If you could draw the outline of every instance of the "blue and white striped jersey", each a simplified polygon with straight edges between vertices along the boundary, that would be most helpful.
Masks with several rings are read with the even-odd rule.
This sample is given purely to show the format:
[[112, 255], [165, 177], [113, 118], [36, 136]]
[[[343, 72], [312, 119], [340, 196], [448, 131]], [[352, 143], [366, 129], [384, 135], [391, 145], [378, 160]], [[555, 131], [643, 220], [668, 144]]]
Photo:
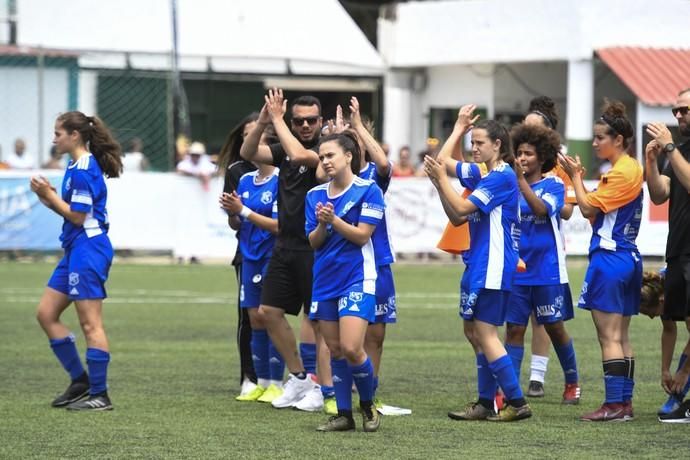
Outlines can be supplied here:
[[[236, 190], [244, 205], [256, 213], [274, 219], [278, 219], [278, 210], [277, 205], [279, 171], [277, 167], [273, 173], [260, 183], [257, 182], [258, 170], [252, 171], [241, 176]], [[270, 232], [260, 228], [240, 216], [242, 222], [239, 231], [239, 244], [243, 259], [249, 261], [258, 261], [270, 257], [275, 241], [275, 236]]]
[[[377, 275], [373, 244], [371, 239], [361, 247], [349, 241], [339, 233], [329, 228], [329, 234], [323, 245], [314, 252], [312, 301], [322, 301], [335, 299], [347, 293], [353, 284], [363, 283], [363, 293], [374, 294]], [[381, 189], [372, 181], [355, 177], [351, 185], [339, 195], [329, 196], [328, 190], [329, 182], [312, 188], [307, 194], [305, 212], [305, 229], [307, 236], [317, 227], [316, 208], [317, 203], [325, 204], [329, 202], [333, 204], [335, 215], [349, 224], [356, 226], [361, 222], [377, 226], [384, 218], [385, 206]]]
[[76, 162], [70, 160], [63, 178], [61, 193], [62, 198], [69, 206], [71, 211], [86, 213], [86, 217], [83, 226], [76, 226], [65, 218], [60, 238], [63, 248], [70, 248], [82, 238], [91, 238], [108, 232], [109, 225], [106, 207], [107, 197], [107, 189], [101, 168], [93, 155], [89, 153], [80, 157]]

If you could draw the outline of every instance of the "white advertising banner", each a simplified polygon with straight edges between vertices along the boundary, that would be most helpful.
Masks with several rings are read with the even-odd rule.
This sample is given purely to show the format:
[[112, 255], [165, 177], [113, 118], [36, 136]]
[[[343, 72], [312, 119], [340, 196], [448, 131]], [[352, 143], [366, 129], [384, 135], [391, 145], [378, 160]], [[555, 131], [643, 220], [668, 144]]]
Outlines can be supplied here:
[[[223, 258], [230, 260], [234, 254], [237, 242], [233, 232], [227, 224], [227, 216], [217, 203], [222, 189], [223, 178], [215, 178], [206, 189], [199, 180], [170, 173], [126, 173], [121, 178], [108, 180], [108, 208], [111, 225], [109, 233], [115, 249], [171, 251], [176, 257]], [[434, 252], [447, 221], [435, 189], [426, 178], [395, 178], [386, 195], [388, 228], [396, 253]], [[30, 201], [33, 195], [28, 186], [29, 177], [34, 173], [0, 173], [0, 249], [59, 249], [60, 220], [54, 216], [36, 201], [35, 206]], [[666, 208], [650, 205], [649, 199], [645, 198], [640, 232], [637, 241], [641, 254], [648, 256], [664, 256], [668, 228]], [[581, 215], [576, 207], [571, 219], [563, 222], [567, 254], [587, 255], [592, 226]], [[61, 181], [61, 173], [42, 171], [58, 187]], [[586, 184], [589, 190], [596, 186], [596, 182], [592, 181]]]

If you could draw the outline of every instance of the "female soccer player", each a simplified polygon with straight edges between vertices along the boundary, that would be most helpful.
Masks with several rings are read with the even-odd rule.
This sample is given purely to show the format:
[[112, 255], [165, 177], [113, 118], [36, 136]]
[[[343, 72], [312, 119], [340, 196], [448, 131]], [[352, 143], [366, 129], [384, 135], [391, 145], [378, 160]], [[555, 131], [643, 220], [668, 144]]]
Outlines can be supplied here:
[[[545, 396], [544, 385], [549, 359], [550, 339], [543, 326], [536, 321], [532, 314], [532, 322], [531, 359], [529, 385], [526, 393], [527, 397], [541, 397]], [[530, 101], [528, 112], [524, 120], [524, 124], [543, 126], [555, 131], [558, 127], [559, 117], [555, 107], [555, 103], [549, 96], [537, 96]], [[560, 215], [562, 219], [568, 220], [573, 212], [573, 208], [577, 203], [572, 181], [557, 163], [549, 174], [561, 178], [565, 186], [566, 196]]]
[[[374, 369], [374, 398], [377, 403], [377, 409], [383, 410], [382, 404], [376, 396], [379, 380], [379, 373], [387, 324], [397, 323], [397, 315], [394, 280], [391, 265], [395, 260], [393, 254], [384, 215], [381, 221], [377, 226], [372, 236], [377, 271], [376, 288], [376, 306], [375, 319], [368, 327], [365, 340], [365, 349], [372, 362]], [[359, 103], [356, 97], [352, 97], [350, 103], [350, 123], [360, 143], [360, 152], [364, 153], [361, 157], [358, 176], [362, 178], [374, 181], [385, 195], [392, 176], [392, 166], [383, 150], [363, 121], [360, 111]]]
[[641, 165], [625, 152], [633, 135], [633, 128], [625, 112], [625, 106], [620, 102], [606, 100], [601, 116], [594, 126], [593, 148], [599, 158], [610, 161], [613, 166], [609, 172], [602, 176], [596, 190], [588, 193], [584, 187], [583, 178], [584, 171], [579, 159], [560, 154], [558, 160], [573, 181], [578, 204], [583, 216], [591, 220], [593, 232], [589, 249], [589, 264], [577, 306], [590, 310], [600, 344], [605, 378], [605, 401], [600, 408], [581, 417], [582, 421], [627, 421], [633, 418], [632, 401], [634, 382], [634, 357], [628, 334], [631, 317], [638, 313], [642, 275], [642, 261], [635, 242], [640, 226], [643, 194], [642, 187], [643, 175]]
[[[471, 326], [465, 326], [465, 331], [477, 354], [479, 402], [468, 405], [465, 410], [449, 413], [450, 418], [462, 420], [514, 421], [530, 417], [532, 413], [521, 391], [511, 360], [498, 336], [498, 327], [504, 323], [511, 288], [518, 261], [517, 239], [519, 234], [518, 197], [517, 181], [512, 165], [514, 161], [507, 131], [497, 122], [489, 120], [474, 125], [478, 118], [473, 115], [475, 106], [471, 105], [462, 107], [452, 133], [439, 154], [439, 160], [425, 156], [425, 171], [438, 191], [445, 211], [455, 225], [467, 216], [470, 224], [470, 247], [466, 272], [463, 276], [461, 291], [461, 315], [466, 322], [472, 322]], [[459, 162], [450, 158], [450, 152], [468, 129], [472, 129], [472, 148], [474, 163]], [[497, 380], [509, 403], [498, 414], [494, 414], [493, 405]], [[458, 177], [464, 187], [474, 190], [466, 200], [457, 193], [448, 180], [448, 174]], [[482, 178], [478, 164], [484, 162], [489, 172]]]
[[525, 262], [527, 271], [515, 274], [508, 310], [506, 334], [506, 348], [512, 359], [518, 379], [524, 351], [524, 334], [531, 315], [535, 317], [537, 323], [544, 325], [549, 336], [553, 342], [563, 370], [566, 384], [563, 399], [563, 404], [578, 404], [580, 397], [577, 367], [573, 343], [565, 329], [564, 322], [573, 317], [572, 301], [569, 286], [563, 241], [560, 231], [560, 215], [564, 202], [564, 184], [558, 177], [544, 175], [553, 169], [560, 149], [560, 139], [556, 132], [545, 127], [523, 123], [514, 127], [510, 135], [516, 156], [516, 170], [520, 192], [520, 256]]
[[[669, 395], [667, 400], [661, 407], [657, 413], [660, 421], [677, 421], [681, 419], [686, 423], [690, 421], [690, 417], [686, 416], [683, 410], [679, 411], [685, 397], [690, 389], [690, 364], [687, 359], [690, 354], [690, 337], [681, 353], [675, 374], [671, 373], [670, 367], [672, 362], [677, 335], [677, 325], [675, 321], [666, 317], [664, 313], [664, 285], [666, 268], [658, 272], [644, 272], [641, 291], [640, 312], [650, 318], [660, 317], [662, 322], [662, 329], [661, 344], [662, 348], [661, 365], [661, 385], [665, 392]], [[690, 333], [690, 317], [685, 319], [686, 328]]]
[[249, 392], [236, 398], [240, 401], [251, 401], [270, 402], [282, 394], [282, 381], [285, 365], [280, 353], [274, 348], [258, 311], [265, 270], [270, 258], [278, 229], [277, 208], [278, 170], [273, 165], [260, 164], [258, 170], [244, 174], [241, 178], [236, 191], [222, 194], [220, 199], [221, 207], [229, 212], [229, 221], [232, 228], [239, 231], [239, 246], [242, 257], [242, 267], [239, 288], [239, 306], [248, 311], [252, 330], [251, 341], [251, 349], [253, 364], [258, 380], [257, 385]]
[[[56, 119], [53, 143], [60, 154], [68, 153], [70, 157], [59, 195], [44, 177], [36, 176], [31, 179], [31, 187], [44, 205], [64, 218], [61, 239], [64, 254], [48, 282], [38, 306], [37, 317], [39, 323], [47, 335], [54, 353], [72, 380], [66, 391], [52, 402], [53, 407], [65, 407], [69, 410], [87, 410], [100, 411], [113, 409], [107, 390], [107, 370], [110, 359], [108, 341], [102, 324], [102, 303], [106, 295], [105, 285], [113, 256], [113, 249], [107, 234], [109, 226], [106, 208], [107, 190], [103, 176], [118, 177], [122, 170], [120, 147], [102, 121], [75, 111], [62, 114]], [[60, 320], [61, 313], [74, 301], [77, 313], [87, 344], [86, 359], [88, 374], [84, 370], [77, 351], [74, 336]]]
[[350, 132], [322, 137], [319, 148], [320, 163], [331, 181], [311, 189], [307, 194], [305, 212], [305, 228], [310, 244], [315, 249], [314, 258], [312, 301], [309, 318], [318, 321], [320, 330], [331, 353], [331, 362], [338, 414], [316, 429], [320, 431], [352, 431], [355, 426], [352, 414], [351, 388], [353, 379], [359, 393], [364, 431], [377, 431], [380, 425], [380, 418], [373, 403], [374, 368], [364, 349], [364, 342], [368, 324], [375, 319], [376, 264], [371, 236], [383, 217], [385, 208], [382, 192], [375, 183], [358, 177], [361, 153], [357, 141]]

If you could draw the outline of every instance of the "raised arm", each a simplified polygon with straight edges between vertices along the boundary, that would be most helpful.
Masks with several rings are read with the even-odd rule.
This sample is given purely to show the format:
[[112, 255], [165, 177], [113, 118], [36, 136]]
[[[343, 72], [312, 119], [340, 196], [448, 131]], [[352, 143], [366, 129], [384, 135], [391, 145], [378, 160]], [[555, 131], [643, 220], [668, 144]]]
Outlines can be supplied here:
[[266, 107], [279, 140], [290, 160], [296, 164], [307, 166], [311, 168], [317, 168], [319, 161], [318, 154], [312, 150], [305, 148], [291, 132], [284, 119], [287, 107], [287, 100], [284, 99], [282, 90], [275, 88], [269, 91], [265, 97]]
[[584, 169], [581, 163], [579, 156], [575, 158], [559, 153], [558, 156], [559, 164], [572, 180], [578, 205], [584, 218], [594, 218], [600, 211], [600, 209], [590, 204], [587, 199], [587, 191], [584, 185], [583, 180]]
[[380, 145], [366, 128], [362, 122], [359, 103], [357, 98], [353, 96], [350, 101], [351, 120], [351, 124], [364, 144], [366, 149], [375, 165], [378, 175], [384, 177], [388, 177], [391, 172], [391, 166], [389, 161]]
[[534, 215], [542, 217], [548, 215], [548, 210], [546, 205], [542, 199], [535, 194], [530, 185], [524, 177], [524, 173], [517, 161], [514, 164], [514, 168], [518, 181], [519, 190], [528, 204]]
[[458, 225], [462, 223], [461, 218], [467, 216], [478, 209], [470, 200], [464, 199], [451, 185], [446, 170], [446, 166], [439, 160], [426, 156], [424, 160], [424, 168], [433, 185], [437, 188], [441, 201], [448, 217], [454, 225]]
[[266, 104], [265, 103], [260, 112], [256, 125], [243, 140], [240, 150], [240, 156], [247, 161], [252, 161], [265, 164], [273, 164], [273, 157], [269, 146], [261, 144], [260, 141], [265, 128], [272, 122], [268, 112]]
[[477, 105], [469, 104], [461, 107], [458, 112], [458, 116], [451, 134], [442, 147], [437, 156], [438, 160], [443, 163], [446, 167], [447, 174], [456, 176], [456, 166], [458, 162], [455, 154], [459, 149], [463, 137], [473, 126], [478, 120], [480, 116], [474, 114]]
[[645, 149], [645, 168], [647, 184], [651, 201], [655, 204], [659, 205], [666, 201], [670, 195], [670, 178], [659, 173], [657, 160], [658, 156], [661, 151], [661, 147], [656, 140], [652, 140], [647, 145]]
[[[681, 185], [690, 193], [690, 165], [681, 154], [676, 146], [672, 151], [667, 152], [667, 157], [672, 168]], [[673, 143], [673, 139], [669, 130], [665, 124], [661, 123], [650, 123], [647, 127], [647, 133], [654, 138], [658, 145], [663, 149], [668, 145]]]

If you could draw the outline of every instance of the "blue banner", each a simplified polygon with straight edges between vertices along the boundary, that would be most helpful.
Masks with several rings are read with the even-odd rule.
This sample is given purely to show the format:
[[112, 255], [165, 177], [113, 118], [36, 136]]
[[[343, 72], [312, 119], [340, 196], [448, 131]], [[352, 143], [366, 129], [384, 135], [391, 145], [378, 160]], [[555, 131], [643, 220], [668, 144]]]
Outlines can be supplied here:
[[[59, 239], [63, 219], [53, 211], [44, 206], [30, 189], [30, 175], [4, 175], [0, 176], [0, 250], [12, 250], [16, 249], [33, 250], [57, 250], [61, 248]], [[61, 186], [62, 172], [57, 175], [45, 175], [51, 183], [59, 192]]]

